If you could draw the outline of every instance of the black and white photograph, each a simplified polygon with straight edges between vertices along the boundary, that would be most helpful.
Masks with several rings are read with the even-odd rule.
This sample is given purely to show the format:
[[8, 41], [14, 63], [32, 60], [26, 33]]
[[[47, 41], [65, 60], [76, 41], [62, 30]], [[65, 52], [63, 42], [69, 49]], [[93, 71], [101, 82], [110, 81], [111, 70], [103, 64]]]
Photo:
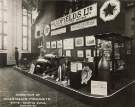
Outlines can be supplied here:
[[46, 44], [46, 48], [50, 48], [51, 46], [50, 45], [50, 41], [47, 41]]
[[0, 0], [0, 107], [75, 107], [135, 107], [135, 0]]
[[58, 40], [57, 43], [57, 48], [62, 48], [63, 46], [63, 41], [62, 40]]
[[51, 48], [56, 48], [56, 44], [57, 46], [56, 42], [57, 41], [51, 41]]
[[77, 47], [84, 46], [84, 38], [82, 37], [77, 37], [79, 38], [75, 38], [75, 46]]
[[77, 50], [77, 55], [78, 57], [82, 57], [83, 59], [84, 55], [84, 51], [82, 50]]

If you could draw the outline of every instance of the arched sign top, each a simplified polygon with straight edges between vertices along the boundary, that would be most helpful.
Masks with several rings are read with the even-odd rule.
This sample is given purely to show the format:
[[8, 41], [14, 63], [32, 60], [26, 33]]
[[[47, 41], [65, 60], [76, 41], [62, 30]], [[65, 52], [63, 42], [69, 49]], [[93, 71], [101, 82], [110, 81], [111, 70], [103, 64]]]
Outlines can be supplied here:
[[100, 17], [103, 21], [107, 22], [105, 21], [110, 21], [115, 19], [120, 12], [120, 1], [118, 0], [107, 0], [102, 6], [100, 9]]

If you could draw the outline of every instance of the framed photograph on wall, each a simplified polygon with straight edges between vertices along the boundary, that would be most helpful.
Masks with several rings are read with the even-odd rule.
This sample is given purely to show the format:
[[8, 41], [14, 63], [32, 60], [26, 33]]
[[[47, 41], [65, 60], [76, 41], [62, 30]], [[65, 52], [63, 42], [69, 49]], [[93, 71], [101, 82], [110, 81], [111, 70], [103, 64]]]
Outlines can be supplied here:
[[75, 46], [77, 47], [84, 46], [84, 38], [82, 37], [78, 37], [76, 38], [75, 39]]
[[62, 45], [62, 40], [58, 40], [57, 43], [57, 48], [62, 48], [63, 46], [62, 47], [63, 43]]
[[92, 57], [91, 56], [91, 49], [87, 49], [86, 52], [86, 58]]
[[50, 48], [50, 41], [49, 41], [47, 42], [46, 43], [46, 48]]
[[78, 50], [77, 53], [77, 57], [84, 57], [84, 53], [83, 50]]
[[66, 56], [71, 57], [71, 50], [66, 50]]
[[95, 45], [95, 37], [93, 36], [86, 36], [85, 38], [85, 42], [86, 46], [91, 46]]
[[56, 41], [51, 41], [51, 48], [56, 48]]
[[61, 48], [59, 48], [58, 51], [58, 55], [60, 58], [63, 54], [63, 52]]
[[63, 48], [66, 49], [74, 49], [74, 39], [72, 38], [68, 38], [70, 39], [64, 39], [63, 42]]

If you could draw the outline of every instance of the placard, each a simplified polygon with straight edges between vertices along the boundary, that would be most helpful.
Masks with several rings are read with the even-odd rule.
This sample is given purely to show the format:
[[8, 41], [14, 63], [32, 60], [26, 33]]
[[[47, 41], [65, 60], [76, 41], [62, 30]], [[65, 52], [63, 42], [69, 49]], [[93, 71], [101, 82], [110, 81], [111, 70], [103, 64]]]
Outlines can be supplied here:
[[105, 81], [96, 81], [92, 80], [91, 83], [91, 94], [98, 95], [108, 96], [107, 95], [107, 82]]
[[51, 36], [58, 35], [59, 34], [66, 33], [66, 28], [65, 27], [63, 28], [51, 31]]
[[68, 39], [64, 39], [63, 42], [64, 49], [74, 49], [74, 39], [72, 38]]
[[86, 45], [87, 46], [91, 46], [95, 45], [95, 37], [93, 36], [87, 36], [85, 37]]
[[84, 55], [83, 50], [78, 50], [77, 53], [77, 57], [84, 57]]
[[57, 43], [57, 48], [62, 48], [62, 40], [58, 40]]
[[50, 42], [46, 42], [46, 48], [50, 48]]
[[52, 41], [51, 44], [51, 48], [56, 48], [56, 41]]
[[71, 31], [73, 31], [81, 29], [85, 29], [85, 28], [97, 26], [97, 19], [94, 19], [90, 20], [76, 24], [72, 25], [71, 27]]
[[78, 70], [82, 70], [82, 63], [78, 62], [71, 62], [71, 72], [77, 72]]
[[84, 38], [82, 37], [78, 37], [76, 38], [75, 39], [75, 46], [77, 47], [84, 46]]

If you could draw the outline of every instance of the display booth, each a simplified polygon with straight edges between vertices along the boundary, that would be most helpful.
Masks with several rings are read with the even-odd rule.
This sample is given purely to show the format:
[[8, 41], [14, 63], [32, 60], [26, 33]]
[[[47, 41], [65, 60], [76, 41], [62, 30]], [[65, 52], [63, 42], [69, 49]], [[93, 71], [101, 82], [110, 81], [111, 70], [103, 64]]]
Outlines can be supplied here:
[[[85, 45], [81, 51], [80, 48], [78, 51], [74, 50], [72, 50], [71, 54], [71, 50], [66, 50], [70, 52], [68, 52], [61, 54], [62, 56], [58, 55], [59, 51], [54, 50], [56, 55], [52, 54], [53, 52], [46, 54], [41, 58], [37, 60], [35, 65], [34, 74], [39, 75], [43, 78], [51, 80], [57, 84], [61, 84], [63, 86], [72, 88], [80, 91], [81, 92], [98, 95], [107, 95], [111, 94], [117, 90], [114, 88], [117, 83], [112, 82], [116, 79], [116, 76], [123, 79], [122, 75], [128, 73], [128, 61], [126, 60], [128, 57], [132, 52], [132, 39], [127, 37], [121, 36], [120, 34], [112, 33], [106, 33], [104, 34], [98, 34], [90, 36], [85, 36], [83, 40], [85, 41], [82, 41], [78, 40], [75, 44], [75, 45], [79, 45], [82, 43], [81, 42], [85, 42]], [[72, 53], [74, 53], [75, 54], [73, 51], [75, 51], [77, 56], [72, 58]], [[64, 48], [60, 51], [65, 52]], [[67, 43], [66, 45], [65, 43], [66, 47], [68, 47]], [[72, 48], [73, 47], [74, 47], [74, 43], [73, 44]], [[85, 46], [88, 46], [87, 49]], [[74, 38], [72, 38], [73, 40], [74, 41]], [[46, 51], [49, 52], [51, 51]]]
[[41, 29], [37, 29], [36, 34], [41, 35], [37, 40], [40, 45], [36, 47], [43, 47], [40, 50], [44, 49], [44, 55], [41, 51], [38, 53], [42, 54], [36, 62], [35, 66], [34, 73], [44, 79], [51, 81], [57, 85], [60, 85], [69, 88], [74, 89], [80, 92], [82, 92], [88, 95], [99, 95], [106, 96], [113, 93], [121, 87], [125, 85], [120, 85], [122, 81], [114, 81], [118, 78], [127, 79], [122, 75], [129, 72], [128, 67], [128, 56], [132, 54], [132, 39], [124, 35], [124, 14], [124, 5], [118, 0], [109, 0], [107, 1], [102, 1], [94, 2], [88, 6], [77, 10], [64, 16], [59, 17], [58, 19], [52, 20], [49, 22], [45, 22], [45, 24], [41, 23], [39, 24], [43, 25]]

